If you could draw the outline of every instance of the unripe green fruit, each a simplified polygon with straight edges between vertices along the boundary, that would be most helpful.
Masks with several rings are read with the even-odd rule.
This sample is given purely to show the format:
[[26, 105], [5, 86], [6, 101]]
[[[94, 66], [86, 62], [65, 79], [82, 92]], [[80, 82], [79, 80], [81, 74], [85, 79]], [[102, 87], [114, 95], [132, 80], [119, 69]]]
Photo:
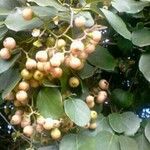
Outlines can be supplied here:
[[7, 37], [3, 42], [3, 46], [8, 49], [11, 50], [15, 48], [16, 46], [16, 40], [15, 42], [14, 38], [10, 37]]
[[73, 88], [75, 88], [79, 86], [80, 82], [78, 78], [76, 77], [71, 77], [69, 80], [69, 85]]
[[74, 21], [75, 26], [79, 28], [82, 27], [84, 27], [86, 22], [86, 21], [85, 17], [81, 16], [77, 17], [76, 17]]
[[28, 80], [32, 78], [32, 73], [30, 73], [27, 69], [23, 69], [21, 72], [21, 77], [22, 75], [23, 79]]
[[6, 48], [2, 48], [0, 51], [0, 58], [1, 58], [5, 60], [6, 60], [10, 59], [11, 55], [10, 51]]
[[91, 119], [95, 120], [96, 118], [97, 120], [97, 112], [95, 111], [91, 111]]
[[25, 126], [23, 130], [23, 132], [26, 136], [31, 137], [33, 134], [34, 130], [33, 126], [29, 125], [27, 126]]
[[101, 79], [98, 84], [100, 88], [100, 89], [104, 90], [108, 90], [109, 86], [109, 82], [108, 84], [107, 80], [103, 79]]
[[33, 75], [34, 79], [39, 81], [43, 79], [44, 75], [41, 71], [37, 70], [36, 70]]
[[61, 131], [57, 128], [53, 129], [52, 128], [51, 135], [51, 136], [53, 140], [57, 140], [60, 139], [61, 135]]
[[22, 15], [24, 19], [28, 21], [31, 20], [32, 20], [33, 16], [33, 12], [31, 8], [27, 7], [29, 8], [25, 8], [22, 12]]

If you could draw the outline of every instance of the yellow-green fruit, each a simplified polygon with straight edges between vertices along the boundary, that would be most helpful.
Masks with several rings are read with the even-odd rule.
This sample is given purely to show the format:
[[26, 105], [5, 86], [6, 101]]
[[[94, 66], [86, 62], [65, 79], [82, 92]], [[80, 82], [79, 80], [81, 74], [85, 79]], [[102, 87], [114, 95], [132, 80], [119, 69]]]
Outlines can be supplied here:
[[34, 72], [33, 78], [34, 76], [34, 79], [39, 81], [43, 79], [44, 75], [41, 71], [37, 70]]
[[24, 69], [21, 71], [21, 75], [23, 79], [28, 80], [32, 78], [32, 73], [27, 70], [28, 69]]
[[78, 87], [80, 83], [78, 78], [76, 77], [71, 77], [69, 80], [69, 85], [73, 88], [74, 88]]
[[91, 111], [91, 119], [95, 120], [96, 118], [97, 120], [97, 112], [95, 111]]
[[57, 140], [61, 137], [61, 131], [57, 128], [56, 128], [51, 131], [51, 135], [52, 139]]

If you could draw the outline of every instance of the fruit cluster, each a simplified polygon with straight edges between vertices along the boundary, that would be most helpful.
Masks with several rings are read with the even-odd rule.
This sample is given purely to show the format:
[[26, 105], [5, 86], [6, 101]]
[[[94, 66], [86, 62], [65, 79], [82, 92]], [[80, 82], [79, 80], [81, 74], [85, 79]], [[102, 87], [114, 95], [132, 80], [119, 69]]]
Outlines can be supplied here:
[[[54, 35], [55, 40], [55, 44], [51, 47], [47, 47], [47, 48], [43, 50], [39, 49], [33, 57], [29, 57], [30, 54], [26, 51], [22, 50], [26, 55], [26, 61], [21, 71], [22, 80], [20, 82], [12, 92], [7, 94], [6, 98], [4, 99], [13, 101], [14, 105], [16, 106], [16, 110], [15, 114], [11, 117], [11, 121], [10, 121], [12, 125], [19, 125], [23, 128], [23, 132], [26, 136], [31, 137], [36, 133], [41, 133], [46, 131], [50, 131], [50, 136], [51, 134], [52, 139], [57, 140], [61, 137], [61, 132], [60, 130], [64, 122], [60, 119], [61, 120], [56, 120], [49, 118], [44, 118], [38, 113], [31, 108], [30, 103], [32, 98], [30, 95], [30, 91], [32, 88], [36, 88], [41, 85], [43, 80], [46, 79], [52, 80], [56, 78], [58, 79], [62, 76], [64, 66], [74, 70], [78, 70], [82, 69], [87, 58], [91, 53], [95, 51], [97, 45], [101, 40], [102, 35], [98, 28], [92, 28], [90, 29], [86, 28], [86, 20], [83, 16], [79, 16], [74, 19], [74, 26], [83, 30], [83, 34], [75, 39], [69, 38], [72, 42], [70, 44], [66, 39], [62, 38], [56, 38]], [[16, 41], [11, 37], [7, 37], [3, 42], [4, 47], [0, 51], [0, 55], [1, 59], [7, 60], [11, 58], [12, 51], [16, 48]], [[107, 90], [109, 85], [106, 80], [101, 80], [99, 83], [100, 90], [101, 89], [96, 97], [96, 102], [102, 104], [107, 97], [107, 92], [104, 90]], [[96, 111], [91, 110], [91, 123], [86, 126], [90, 129], [96, 129], [96, 121], [97, 115]], [[31, 8], [25, 8], [22, 13], [24, 20], [31, 20], [34, 16], [33, 12]], [[80, 82], [78, 78], [74, 76], [69, 79], [69, 84], [73, 89], [79, 86]], [[94, 100], [95, 96], [90, 95], [86, 98], [86, 102], [89, 108], [93, 108], [95, 104]]]

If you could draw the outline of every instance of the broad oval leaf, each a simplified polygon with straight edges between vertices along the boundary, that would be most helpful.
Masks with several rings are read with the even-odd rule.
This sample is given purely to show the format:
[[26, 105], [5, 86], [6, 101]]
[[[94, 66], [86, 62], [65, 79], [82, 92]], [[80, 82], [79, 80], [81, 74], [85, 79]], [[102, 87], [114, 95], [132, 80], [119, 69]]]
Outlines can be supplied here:
[[88, 124], [90, 120], [90, 110], [85, 102], [79, 99], [67, 99], [69, 100], [65, 100], [64, 103], [65, 112], [70, 119], [76, 124], [79, 126], [84, 126]]
[[28, 0], [28, 2], [34, 2], [38, 5], [41, 6], [45, 6], [43, 7], [48, 6], [52, 6], [58, 10], [59, 11], [64, 11], [69, 10], [67, 8], [61, 5], [55, 0], [43, 0], [45, 1], [37, 0]]
[[20, 5], [18, 1], [19, 0], [0, 0], [0, 9], [3, 8], [1, 9], [11, 10], [16, 7]]
[[36, 105], [41, 115], [42, 115], [46, 118], [53, 118], [57, 119], [63, 116], [64, 114], [63, 106], [62, 102], [62, 98], [60, 93], [58, 89], [56, 88], [42, 88], [38, 94], [37, 98]]
[[119, 136], [120, 149], [123, 150], [139, 150], [137, 144], [137, 142], [132, 138], [125, 136]]
[[113, 0], [111, 3], [113, 7], [119, 11], [120, 12], [133, 13], [137, 13], [141, 11], [142, 9], [143, 11], [143, 8], [149, 5], [149, 2], [143, 2], [132, 0]]
[[85, 61], [84, 68], [78, 72], [78, 75], [82, 78], [80, 79], [85, 79], [90, 77], [93, 76], [96, 69], [97, 68], [93, 66], [86, 62]]
[[[9, 76], [8, 76], [7, 75], [7, 79], [5, 77], [5, 79], [2, 84], [5, 82], [6, 84], [7, 81], [7, 85], [6, 85], [2, 94], [2, 98], [4, 99], [6, 95], [12, 91], [14, 89], [21, 79], [21, 76], [19, 70], [17, 69], [12, 68], [9, 72]], [[6, 75], [5, 72], [4, 74]], [[8, 77], [9, 77], [10, 77], [9, 79]], [[4, 81], [6, 80], [6, 82]]]
[[96, 150], [120, 150], [118, 138], [118, 136], [107, 131], [103, 131], [99, 132], [99, 133], [96, 137]]
[[150, 30], [148, 28], [144, 28], [140, 30], [133, 31], [132, 36], [132, 41], [134, 45], [141, 47], [150, 45]]
[[113, 130], [118, 133], [123, 133], [130, 136], [134, 135], [138, 130], [140, 126], [141, 119], [140, 118], [139, 119], [137, 115], [132, 112], [125, 112], [121, 114], [113, 113], [109, 115], [109, 122]]
[[130, 40], [131, 38], [131, 34], [127, 28], [126, 25], [120, 17], [116, 14], [115, 14], [108, 10], [104, 9], [99, 9], [102, 11], [110, 25], [114, 28], [114, 30], [125, 38]]
[[149, 121], [145, 128], [145, 135], [148, 141], [150, 142], [150, 123]]
[[23, 20], [22, 14], [22, 10], [21, 8], [17, 8], [17, 9], [8, 15], [5, 21], [5, 24], [9, 29], [18, 32], [16, 31], [29, 30], [40, 26], [44, 23], [38, 18], [33, 18], [32, 20], [28, 21], [27, 22], [24, 18]]
[[95, 150], [95, 140], [94, 138], [90, 136], [86, 136], [79, 133], [80, 134], [69, 134], [64, 136], [60, 143], [60, 145], [59, 149], [62, 150]]
[[1, 25], [0, 28], [0, 41], [3, 39], [8, 30], [5, 25]]
[[43, 19], [44, 18], [45, 19], [49, 19], [55, 17], [58, 13], [57, 9], [56, 9], [53, 7], [48, 7], [36, 6], [32, 6], [33, 12], [39, 17]]
[[149, 70], [150, 64], [150, 54], [148, 53], [149, 54], [145, 54], [141, 55], [139, 62], [139, 68], [140, 70], [143, 74], [146, 79], [150, 82], [150, 68]]
[[134, 101], [134, 97], [132, 93], [127, 91], [125, 91], [121, 89], [114, 89], [112, 92], [111, 96], [113, 103], [114, 103], [120, 107], [126, 108], [130, 107], [133, 103]]
[[97, 46], [96, 50], [89, 56], [88, 61], [93, 65], [99, 68], [109, 71], [114, 71], [114, 69], [116, 65], [117, 62], [116, 61], [108, 51], [107, 49], [103, 48], [104, 47]]
[[15, 55], [9, 60], [2, 60], [0, 57], [0, 74], [6, 71], [11, 67], [12, 67], [17, 60], [20, 56], [20, 53]]

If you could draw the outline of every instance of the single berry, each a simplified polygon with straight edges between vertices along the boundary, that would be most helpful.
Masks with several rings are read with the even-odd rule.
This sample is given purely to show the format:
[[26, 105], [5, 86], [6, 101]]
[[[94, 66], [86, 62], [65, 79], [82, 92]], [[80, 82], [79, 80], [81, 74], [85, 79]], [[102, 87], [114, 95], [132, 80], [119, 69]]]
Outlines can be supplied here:
[[38, 81], [42, 80], [44, 76], [44, 75], [41, 71], [37, 70], [36, 70], [33, 75], [34, 79]]
[[28, 20], [32, 20], [33, 16], [33, 12], [31, 8], [28, 7], [26, 8], [22, 11], [22, 15], [24, 19], [28, 21]]
[[77, 17], [76, 17], [74, 21], [75, 26], [79, 28], [82, 27], [84, 27], [86, 22], [86, 21], [85, 17], [81, 16]]
[[79, 86], [80, 82], [78, 78], [76, 77], [72, 77], [69, 79], [69, 83], [70, 87], [75, 88]]
[[103, 103], [107, 98], [107, 92], [105, 91], [100, 91], [97, 96], [96, 102], [99, 103]]
[[33, 134], [34, 130], [33, 126], [29, 125], [27, 126], [26, 126], [23, 128], [23, 132], [26, 136], [31, 137]]
[[28, 91], [30, 87], [29, 83], [25, 81], [21, 81], [18, 86], [18, 88], [19, 90]]
[[37, 65], [36, 61], [34, 59], [28, 58], [25, 65], [26, 67], [26, 69], [31, 70], [36, 69]]
[[3, 42], [3, 46], [8, 49], [11, 50], [15, 48], [16, 47], [16, 43], [15, 39], [11, 37], [7, 37]]
[[105, 79], [101, 79], [98, 84], [100, 88], [100, 89], [104, 90], [108, 90], [109, 86], [109, 84]]
[[37, 52], [35, 57], [37, 61], [42, 62], [47, 62], [48, 60], [48, 55], [46, 51], [44, 50], [39, 51]]
[[2, 60], [6, 60], [10, 59], [11, 55], [10, 51], [6, 48], [2, 48], [0, 51], [0, 58], [4, 59]]
[[51, 135], [51, 136], [53, 140], [57, 140], [60, 139], [61, 135], [61, 131], [57, 128], [53, 129], [52, 128]]
[[17, 92], [16, 95], [16, 99], [21, 102], [25, 101], [28, 97], [28, 95], [26, 91], [21, 90]]

